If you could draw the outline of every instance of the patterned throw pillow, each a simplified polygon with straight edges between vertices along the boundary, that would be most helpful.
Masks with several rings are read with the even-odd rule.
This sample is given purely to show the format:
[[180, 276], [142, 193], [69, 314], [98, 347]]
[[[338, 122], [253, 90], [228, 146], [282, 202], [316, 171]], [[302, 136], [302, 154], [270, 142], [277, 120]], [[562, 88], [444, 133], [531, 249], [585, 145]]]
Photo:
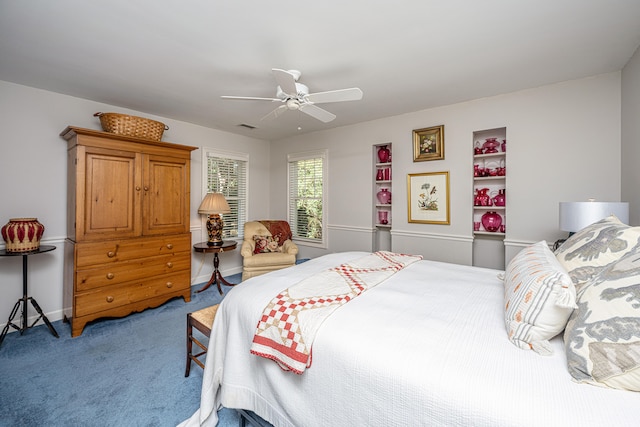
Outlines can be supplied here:
[[556, 252], [557, 258], [568, 272], [575, 284], [579, 286], [587, 282], [605, 268], [638, 246], [640, 235], [640, 227], [631, 227], [622, 223], [616, 216], [612, 215], [588, 226], [574, 234], [565, 241]]
[[282, 247], [278, 243], [278, 239], [271, 236], [254, 235], [253, 238], [255, 245], [254, 254], [265, 253], [278, 252], [282, 252]]
[[509, 340], [521, 349], [531, 349], [540, 354], [551, 355], [553, 351], [548, 340], [562, 332], [570, 315], [575, 307], [575, 288], [570, 278], [544, 240], [521, 250], [509, 263], [505, 272], [504, 282], [505, 288], [505, 323]]
[[577, 300], [578, 308], [571, 316], [565, 330], [564, 337], [569, 373], [578, 382], [640, 392], [640, 250], [637, 249], [627, 255], [603, 270], [583, 286], [578, 293]]

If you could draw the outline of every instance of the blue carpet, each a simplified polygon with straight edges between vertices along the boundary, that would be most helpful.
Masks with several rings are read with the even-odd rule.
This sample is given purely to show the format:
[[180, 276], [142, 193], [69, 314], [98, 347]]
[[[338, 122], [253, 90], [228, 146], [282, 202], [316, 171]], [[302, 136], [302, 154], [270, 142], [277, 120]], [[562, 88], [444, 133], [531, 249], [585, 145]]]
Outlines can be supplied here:
[[[118, 319], [99, 320], [87, 325], [80, 337], [72, 338], [69, 325], [60, 321], [52, 322], [60, 336], [57, 340], [42, 323], [21, 335], [16, 332], [8, 334], [0, 348], [0, 426], [174, 426], [192, 415], [199, 406], [203, 370], [193, 363], [189, 378], [184, 377], [186, 358], [186, 313], [220, 302], [222, 298], [214, 286], [199, 294], [194, 293], [203, 285], [192, 286], [192, 301], [186, 304], [182, 298], [175, 299], [159, 307]], [[221, 409], [219, 427], [238, 426], [238, 415], [233, 409]], [[240, 283], [240, 273], [226, 278], [232, 283]], [[222, 286], [225, 293], [231, 288]], [[46, 308], [46, 302], [42, 301], [41, 306]]]

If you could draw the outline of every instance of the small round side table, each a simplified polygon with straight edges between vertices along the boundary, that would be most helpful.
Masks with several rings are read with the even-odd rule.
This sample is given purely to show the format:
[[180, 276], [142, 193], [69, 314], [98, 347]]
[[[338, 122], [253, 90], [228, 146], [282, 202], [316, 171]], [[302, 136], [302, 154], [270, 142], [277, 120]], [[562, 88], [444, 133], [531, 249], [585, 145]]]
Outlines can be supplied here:
[[214, 257], [213, 261], [214, 269], [212, 276], [206, 285], [201, 289], [195, 292], [198, 293], [203, 292], [215, 283], [220, 294], [223, 294], [221, 286], [221, 282], [228, 286], [232, 286], [236, 285], [226, 281], [222, 276], [219, 270], [219, 258], [217, 254], [228, 251], [235, 250], [237, 246], [237, 241], [226, 241], [221, 245], [210, 245], [206, 242], [201, 242], [194, 245], [195, 252], [214, 253]]
[[[52, 334], [59, 339], [59, 335], [34, 298], [28, 296], [28, 291], [27, 287], [28, 283], [28, 273], [27, 262], [29, 256], [53, 251], [57, 247], [50, 245], [41, 245], [38, 249], [26, 252], [8, 252], [4, 249], [0, 250], [0, 256], [22, 256], [23, 272], [23, 297], [18, 300], [15, 305], [5, 326], [0, 335], [0, 345], [1, 345], [10, 327], [12, 327], [20, 332], [21, 336], [28, 328], [32, 328], [41, 318]], [[32, 305], [40, 316], [29, 326], [27, 320], [28, 315], [27, 310], [28, 300]], [[21, 305], [22, 305], [20, 326], [12, 322], [16, 316]]]

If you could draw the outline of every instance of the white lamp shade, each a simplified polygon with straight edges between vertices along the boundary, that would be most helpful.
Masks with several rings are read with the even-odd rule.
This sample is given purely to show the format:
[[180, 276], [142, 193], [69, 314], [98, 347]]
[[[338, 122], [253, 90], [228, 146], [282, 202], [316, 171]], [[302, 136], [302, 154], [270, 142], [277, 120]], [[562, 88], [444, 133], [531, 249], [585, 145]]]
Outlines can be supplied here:
[[561, 230], [573, 233], [578, 231], [589, 225], [594, 223], [613, 214], [623, 223], [628, 224], [629, 218], [629, 204], [626, 202], [605, 202], [588, 201], [584, 202], [561, 202], [559, 209], [559, 224]]
[[203, 200], [201, 204], [198, 209], [198, 213], [201, 214], [211, 215], [212, 214], [223, 214], [231, 212], [230, 208], [224, 196], [220, 193], [208, 193]]

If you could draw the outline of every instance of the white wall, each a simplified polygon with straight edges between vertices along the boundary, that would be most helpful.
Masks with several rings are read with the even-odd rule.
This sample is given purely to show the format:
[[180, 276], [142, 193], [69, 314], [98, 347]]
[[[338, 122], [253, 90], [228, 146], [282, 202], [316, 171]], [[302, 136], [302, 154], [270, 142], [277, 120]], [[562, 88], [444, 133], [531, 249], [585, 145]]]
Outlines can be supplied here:
[[640, 47], [624, 68], [622, 72], [622, 190], [623, 201], [630, 201], [630, 225], [640, 225], [640, 179], [640, 128]]
[[[99, 120], [92, 115], [97, 111], [128, 113], [155, 119], [167, 124], [171, 128], [163, 135], [163, 141], [200, 147], [212, 147], [230, 151], [250, 153], [249, 211], [251, 216], [266, 217], [269, 213], [270, 198], [269, 173], [269, 142], [233, 134], [82, 99], [0, 81], [0, 126], [2, 130], [0, 164], [0, 227], [14, 217], [37, 217], [46, 227], [42, 243], [55, 245], [57, 249], [50, 253], [29, 257], [29, 291], [52, 321], [62, 319], [63, 242], [66, 236], [66, 142], [58, 135], [69, 125], [100, 130]], [[0, 329], [4, 326], [14, 304], [22, 295], [22, 270], [21, 257], [0, 257]], [[191, 175], [191, 226], [193, 243], [206, 240], [206, 230], [197, 209], [202, 199], [202, 150], [196, 150], [192, 152]], [[192, 265], [193, 284], [208, 280], [213, 269], [211, 253], [205, 256], [194, 253]], [[225, 275], [241, 272], [240, 249], [220, 255], [220, 267]], [[35, 312], [30, 309], [29, 317]]]
[[[128, 112], [159, 120], [171, 126], [162, 140], [201, 147], [205, 146], [250, 153], [249, 217], [286, 218], [286, 154], [321, 148], [329, 149], [328, 222], [329, 248], [322, 250], [301, 246], [301, 258], [345, 250], [371, 250], [373, 238], [372, 144], [393, 142], [393, 250], [420, 253], [429, 258], [465, 264], [471, 264], [472, 232], [472, 132], [478, 130], [506, 126], [508, 142], [508, 177], [507, 258], [524, 245], [542, 239], [551, 241], [564, 236], [557, 228], [558, 202], [588, 199], [618, 201], [621, 193], [621, 72], [598, 76], [552, 85], [295, 137], [271, 143], [85, 100], [0, 81], [0, 123], [3, 129], [0, 163], [3, 183], [0, 189], [0, 222], [5, 223], [11, 217], [36, 216], [46, 227], [43, 243], [57, 245], [59, 250], [30, 259], [30, 294], [36, 298], [52, 321], [62, 317], [62, 246], [66, 233], [66, 144], [58, 135], [68, 125], [99, 129], [98, 120], [91, 115], [98, 111]], [[451, 224], [447, 226], [407, 223], [406, 174], [449, 170], [451, 179]], [[413, 163], [412, 158], [412, 129], [445, 124], [445, 160]], [[0, 328], [6, 320], [14, 303], [21, 295], [21, 266], [19, 257], [0, 258]], [[205, 239], [201, 221], [196, 212], [202, 192], [201, 151], [192, 153], [191, 221], [194, 242]], [[206, 280], [211, 274], [211, 255], [204, 259], [194, 254], [192, 275], [196, 284]], [[221, 254], [221, 267], [225, 275], [240, 272], [241, 259], [238, 251]], [[638, 58], [637, 54], [623, 73], [636, 76], [624, 82], [638, 89]], [[638, 116], [638, 96], [634, 96], [633, 118]], [[632, 209], [632, 218], [638, 218], [638, 209]]]
[[[323, 250], [301, 247], [301, 256], [314, 256], [352, 246], [353, 234], [368, 235], [368, 239], [357, 239], [360, 249], [371, 250], [363, 246], [372, 240], [372, 144], [393, 142], [393, 250], [422, 254], [431, 259], [470, 264], [472, 252], [472, 131], [502, 127], [507, 127], [508, 151], [507, 171], [508, 203], [506, 247], [508, 260], [525, 244], [544, 239], [553, 242], [564, 235], [558, 229], [558, 205], [560, 201], [580, 201], [592, 197], [598, 200], [619, 201], [621, 192], [620, 101], [620, 72], [602, 75], [408, 114], [272, 142], [272, 188], [286, 188], [286, 169], [284, 165], [287, 153], [322, 148], [329, 149], [328, 219], [329, 249]], [[450, 171], [451, 225], [416, 224], [407, 222], [407, 173]], [[437, 125], [445, 125], [445, 159], [440, 161], [412, 162], [412, 130]], [[272, 195], [272, 217], [286, 217], [286, 191]]]

